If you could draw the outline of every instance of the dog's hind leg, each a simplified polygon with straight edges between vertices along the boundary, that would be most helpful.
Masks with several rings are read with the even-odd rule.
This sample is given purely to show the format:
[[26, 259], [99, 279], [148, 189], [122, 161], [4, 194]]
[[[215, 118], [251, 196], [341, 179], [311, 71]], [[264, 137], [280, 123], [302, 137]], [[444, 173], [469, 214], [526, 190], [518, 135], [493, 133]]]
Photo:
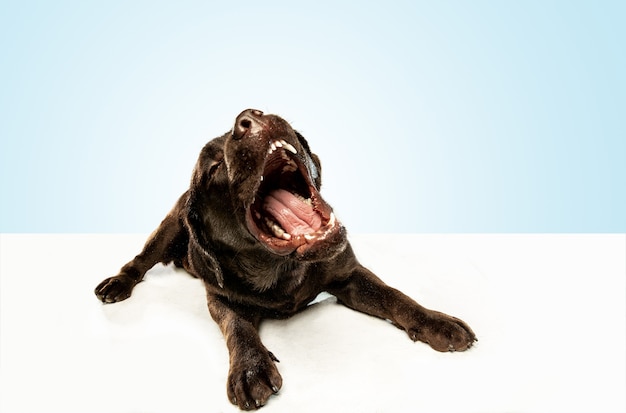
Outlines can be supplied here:
[[187, 196], [186, 192], [178, 201], [176, 205], [148, 239], [141, 253], [121, 268], [120, 272], [116, 275], [106, 279], [99, 284], [94, 291], [97, 297], [104, 303], [112, 303], [124, 300], [130, 296], [135, 285], [141, 281], [148, 270], [158, 263], [168, 263], [173, 261], [178, 267], [182, 266], [187, 253], [188, 235], [180, 214]]

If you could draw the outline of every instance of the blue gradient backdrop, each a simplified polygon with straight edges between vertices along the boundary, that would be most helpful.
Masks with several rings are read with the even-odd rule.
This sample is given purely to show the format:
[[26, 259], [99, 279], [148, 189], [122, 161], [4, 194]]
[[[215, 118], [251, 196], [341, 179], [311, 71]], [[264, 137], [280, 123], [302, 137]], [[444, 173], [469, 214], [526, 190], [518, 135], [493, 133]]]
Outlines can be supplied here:
[[323, 192], [351, 232], [626, 232], [626, 2], [586, 1], [352, 1], [293, 2], [289, 1], [225, 1], [0, 1], [0, 166], [1, 178], [0, 232], [148, 232], [155, 228], [186, 187], [197, 155], [204, 142], [228, 130], [239, 111], [251, 107], [282, 115], [303, 132], [322, 159], [325, 177]]

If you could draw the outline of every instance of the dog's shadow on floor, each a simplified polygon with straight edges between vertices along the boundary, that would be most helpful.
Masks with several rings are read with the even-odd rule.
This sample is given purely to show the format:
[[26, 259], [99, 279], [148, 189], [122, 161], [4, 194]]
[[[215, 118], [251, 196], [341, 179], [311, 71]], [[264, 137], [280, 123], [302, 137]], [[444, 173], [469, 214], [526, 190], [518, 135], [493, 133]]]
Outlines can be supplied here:
[[156, 316], [165, 317], [165, 321], [175, 318], [181, 318], [200, 321], [205, 319], [211, 320], [207, 309], [205, 288], [200, 280], [192, 276], [185, 271], [172, 266], [157, 265], [147, 273], [143, 281], [136, 286], [128, 299], [115, 303], [103, 305], [103, 314], [111, 325], [136, 325], [141, 324]]
[[[132, 295], [128, 299], [115, 303], [102, 305], [102, 313], [110, 325], [119, 326], [138, 326], [162, 320], [162, 324], [183, 319], [189, 322], [208, 323], [217, 328], [210, 316], [207, 306], [205, 289], [201, 280], [190, 275], [185, 271], [170, 265], [157, 265], [147, 273], [143, 281], [134, 288]], [[337, 305], [337, 298], [327, 293], [321, 293], [305, 309], [288, 319], [275, 321], [288, 324], [296, 323], [302, 318], [309, 318], [319, 311], [328, 306]]]

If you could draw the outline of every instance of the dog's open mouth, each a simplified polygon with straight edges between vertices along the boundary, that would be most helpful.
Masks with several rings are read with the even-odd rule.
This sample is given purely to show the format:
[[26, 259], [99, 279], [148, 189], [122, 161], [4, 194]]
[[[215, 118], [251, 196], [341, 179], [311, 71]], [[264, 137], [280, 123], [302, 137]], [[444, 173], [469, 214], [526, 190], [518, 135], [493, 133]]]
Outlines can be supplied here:
[[260, 183], [254, 200], [247, 213], [248, 228], [254, 236], [273, 252], [284, 256], [295, 251], [302, 253], [311, 246], [326, 239], [340, 228], [331, 208], [321, 197], [314, 183], [306, 163], [292, 145], [283, 140], [276, 140], [271, 142]]

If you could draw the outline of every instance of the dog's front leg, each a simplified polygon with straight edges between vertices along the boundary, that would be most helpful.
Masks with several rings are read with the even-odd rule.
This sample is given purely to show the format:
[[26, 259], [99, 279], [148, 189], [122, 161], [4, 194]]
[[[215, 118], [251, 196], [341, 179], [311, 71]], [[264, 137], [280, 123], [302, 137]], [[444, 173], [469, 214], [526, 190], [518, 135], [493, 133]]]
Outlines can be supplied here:
[[282, 385], [282, 378], [275, 364], [278, 360], [263, 345], [258, 334], [258, 324], [262, 318], [246, 307], [240, 306], [236, 307], [225, 299], [210, 293], [207, 295], [209, 311], [212, 317], [218, 324], [225, 338], [230, 357], [230, 368], [227, 385], [227, 392], [229, 400], [243, 409], [248, 410], [258, 408], [265, 405], [270, 396], [277, 393]]
[[135, 285], [141, 281], [148, 270], [158, 263], [168, 263], [172, 261], [178, 266], [182, 266], [185, 257], [187, 253], [188, 236], [180, 216], [180, 212], [183, 207], [186, 197], [186, 193], [178, 201], [175, 207], [166, 217], [159, 226], [147, 240], [143, 249], [135, 258], [122, 267], [119, 273], [102, 281], [96, 288], [94, 292], [99, 299], [105, 303], [112, 303], [124, 300], [130, 296]]
[[418, 340], [428, 344], [437, 351], [463, 351], [471, 347], [476, 340], [476, 336], [468, 325], [460, 319], [435, 311], [424, 308], [409, 297], [397, 290], [388, 286], [370, 271], [359, 264], [346, 280], [332, 284], [327, 291], [336, 296], [345, 305], [358, 311], [388, 320], [400, 328], [405, 330], [413, 342]]

